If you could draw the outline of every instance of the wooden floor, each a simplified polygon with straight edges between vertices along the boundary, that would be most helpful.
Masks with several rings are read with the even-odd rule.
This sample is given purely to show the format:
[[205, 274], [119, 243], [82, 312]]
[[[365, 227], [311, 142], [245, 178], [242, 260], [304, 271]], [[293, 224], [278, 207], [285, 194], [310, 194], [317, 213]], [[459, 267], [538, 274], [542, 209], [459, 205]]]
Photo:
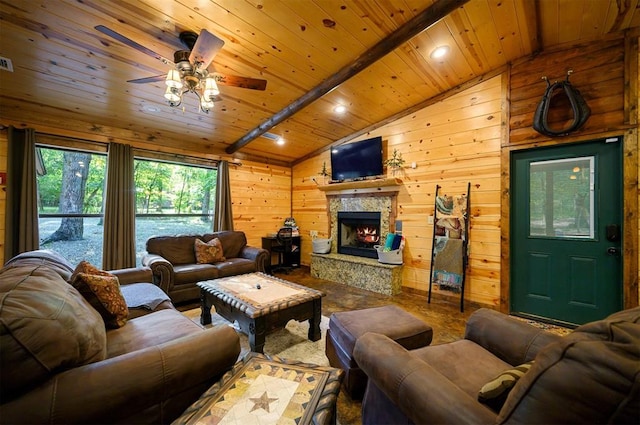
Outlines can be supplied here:
[[[333, 312], [355, 310], [394, 304], [413, 314], [431, 326], [434, 332], [432, 344], [439, 344], [458, 340], [463, 337], [464, 327], [469, 316], [476, 309], [472, 306], [465, 306], [464, 313], [460, 312], [459, 297], [451, 301], [432, 298], [431, 303], [427, 303], [427, 297], [411, 293], [404, 293], [394, 296], [389, 296], [355, 288], [339, 283], [313, 278], [306, 267], [302, 267], [292, 270], [289, 274], [275, 273], [277, 277], [325, 292], [326, 296], [322, 300], [322, 314], [328, 318]], [[341, 391], [338, 401], [338, 420], [340, 425], [356, 425], [361, 424], [361, 403], [351, 399]]]

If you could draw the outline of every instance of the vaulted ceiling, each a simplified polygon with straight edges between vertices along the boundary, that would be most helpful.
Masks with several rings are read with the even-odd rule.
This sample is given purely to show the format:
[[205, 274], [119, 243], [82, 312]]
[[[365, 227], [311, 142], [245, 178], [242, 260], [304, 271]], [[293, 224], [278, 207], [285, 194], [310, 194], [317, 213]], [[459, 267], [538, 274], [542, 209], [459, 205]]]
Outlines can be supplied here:
[[[64, 129], [68, 135], [83, 129], [114, 139], [140, 139], [162, 146], [291, 164], [373, 128], [452, 89], [503, 68], [509, 61], [563, 44], [590, 41], [640, 25], [639, 0], [165, 0], [0, 0], [0, 57], [10, 59], [14, 71], [0, 70], [0, 119], [3, 124], [38, 124], [49, 129]], [[220, 98], [208, 114], [199, 111], [197, 97], [188, 92], [179, 108], [172, 108], [164, 101], [164, 78], [144, 84], [127, 81], [166, 74], [172, 67], [152, 55], [173, 59], [174, 51], [184, 49], [177, 35], [186, 30], [198, 33], [205, 29], [225, 42], [209, 68], [225, 75], [267, 80], [265, 91], [220, 84]], [[449, 54], [436, 60], [430, 56], [436, 46], [449, 46]], [[124, 37], [119, 40], [100, 29], [99, 25]], [[284, 145], [278, 145], [266, 134], [284, 138]], [[342, 115], [333, 111], [338, 104], [347, 107]]]

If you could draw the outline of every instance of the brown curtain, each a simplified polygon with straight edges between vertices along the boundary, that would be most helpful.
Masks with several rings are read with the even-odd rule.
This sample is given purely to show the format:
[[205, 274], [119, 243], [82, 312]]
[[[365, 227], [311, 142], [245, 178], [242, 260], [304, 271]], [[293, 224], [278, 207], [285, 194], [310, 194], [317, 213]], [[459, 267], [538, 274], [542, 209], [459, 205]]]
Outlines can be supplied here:
[[7, 172], [5, 226], [5, 247], [4, 258], [6, 262], [19, 253], [39, 249], [38, 204], [36, 173], [36, 166], [35, 129], [16, 129], [10, 125], [8, 132]]
[[136, 263], [135, 238], [135, 193], [134, 170], [134, 158], [131, 146], [110, 142], [108, 150], [108, 163], [106, 195], [104, 217], [103, 266], [104, 270], [112, 270], [135, 267]]
[[216, 197], [213, 228], [213, 231], [234, 230], [233, 223], [232, 205], [231, 196], [229, 172], [229, 165], [227, 161], [219, 161], [217, 172]]

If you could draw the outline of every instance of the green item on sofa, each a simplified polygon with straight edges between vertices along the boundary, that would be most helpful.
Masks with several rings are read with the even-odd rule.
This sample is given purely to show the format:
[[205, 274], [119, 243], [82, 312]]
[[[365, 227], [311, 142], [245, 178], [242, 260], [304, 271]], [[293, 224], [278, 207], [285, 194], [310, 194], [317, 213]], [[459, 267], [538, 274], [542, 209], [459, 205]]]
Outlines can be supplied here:
[[488, 406], [493, 410], [497, 412], [501, 409], [509, 393], [518, 381], [531, 367], [534, 362], [533, 360], [504, 371], [483, 386], [480, 390], [478, 396], [478, 400]]

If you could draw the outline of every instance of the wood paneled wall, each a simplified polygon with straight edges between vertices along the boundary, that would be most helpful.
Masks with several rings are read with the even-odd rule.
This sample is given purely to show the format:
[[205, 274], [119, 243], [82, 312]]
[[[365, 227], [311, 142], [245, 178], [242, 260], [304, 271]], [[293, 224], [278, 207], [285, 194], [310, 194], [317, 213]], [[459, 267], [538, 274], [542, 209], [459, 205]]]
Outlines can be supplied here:
[[[508, 209], [509, 157], [512, 150], [552, 144], [578, 142], [615, 134], [624, 134], [625, 214], [625, 270], [624, 280], [625, 306], [638, 305], [639, 218], [638, 175], [638, 92], [639, 82], [638, 36], [635, 32], [625, 38], [611, 37], [602, 41], [562, 47], [517, 61], [507, 72], [454, 95], [361, 137], [382, 136], [387, 144], [387, 155], [395, 148], [400, 150], [409, 167], [403, 170], [404, 184], [398, 199], [398, 220], [403, 220], [403, 233], [407, 238], [403, 283], [406, 289], [428, 291], [432, 228], [426, 221], [433, 212], [433, 200], [436, 183], [442, 186], [442, 193], [453, 194], [464, 192], [467, 182], [471, 182], [470, 261], [465, 299], [508, 309], [509, 283], [509, 213]], [[570, 80], [583, 94], [592, 110], [592, 116], [583, 128], [570, 136], [550, 140], [531, 129], [533, 114], [545, 88], [541, 76], [547, 76], [552, 81], [565, 78], [568, 69], [574, 69]], [[311, 248], [309, 230], [318, 230], [321, 237], [328, 237], [329, 231], [325, 196], [310, 177], [317, 178], [323, 163], [329, 164], [329, 152], [324, 152], [295, 166], [293, 170], [293, 212], [304, 236], [302, 262], [309, 265]], [[417, 169], [409, 168], [412, 161], [417, 163]], [[557, 116], [559, 120], [573, 118]]]
[[[558, 48], [535, 57], [521, 59], [513, 64], [510, 74], [510, 125], [508, 146], [542, 144], [550, 142], [549, 137], [540, 134], [532, 128], [534, 111], [546, 88], [546, 83], [541, 79], [544, 75], [552, 82], [566, 79], [567, 71], [573, 70], [569, 80], [582, 94], [591, 110], [591, 115], [582, 128], [568, 136], [554, 138], [553, 143], [569, 143], [580, 140], [582, 136], [624, 129], [625, 53], [625, 38], [617, 37], [608, 40], [562, 48]], [[564, 119], [568, 119], [570, 124], [573, 117], [568, 107], [565, 117], [559, 116], [555, 117], [551, 116], [555, 109], [550, 112], [550, 120], [559, 119], [558, 123], [552, 126], [559, 128]]]
[[[396, 219], [402, 221], [406, 245], [404, 253], [403, 287], [421, 292], [428, 291], [433, 227], [428, 221], [434, 210], [435, 185], [441, 185], [440, 194], [454, 195], [466, 192], [467, 184], [471, 182], [470, 267], [467, 276], [467, 298], [480, 303], [495, 305], [499, 302], [500, 272], [500, 151], [502, 131], [505, 121], [502, 115], [503, 89], [502, 76], [497, 76], [378, 129], [360, 138], [382, 136], [385, 147], [385, 157], [398, 148], [406, 162], [398, 177], [404, 181], [398, 196], [398, 213]], [[294, 167], [293, 172], [293, 213], [304, 237], [302, 245], [302, 264], [310, 264], [311, 242], [309, 230], [318, 230], [321, 237], [328, 237], [329, 229], [326, 197], [317, 187], [312, 178], [322, 182], [318, 175], [324, 162], [330, 164], [329, 152], [325, 152]], [[415, 161], [416, 168], [410, 168]]]
[[268, 233], [275, 233], [283, 224], [286, 218], [291, 216], [291, 168], [250, 162], [243, 162], [243, 167], [232, 167], [230, 174], [233, 207], [234, 229], [244, 231], [250, 246], [261, 247], [261, 238]]

